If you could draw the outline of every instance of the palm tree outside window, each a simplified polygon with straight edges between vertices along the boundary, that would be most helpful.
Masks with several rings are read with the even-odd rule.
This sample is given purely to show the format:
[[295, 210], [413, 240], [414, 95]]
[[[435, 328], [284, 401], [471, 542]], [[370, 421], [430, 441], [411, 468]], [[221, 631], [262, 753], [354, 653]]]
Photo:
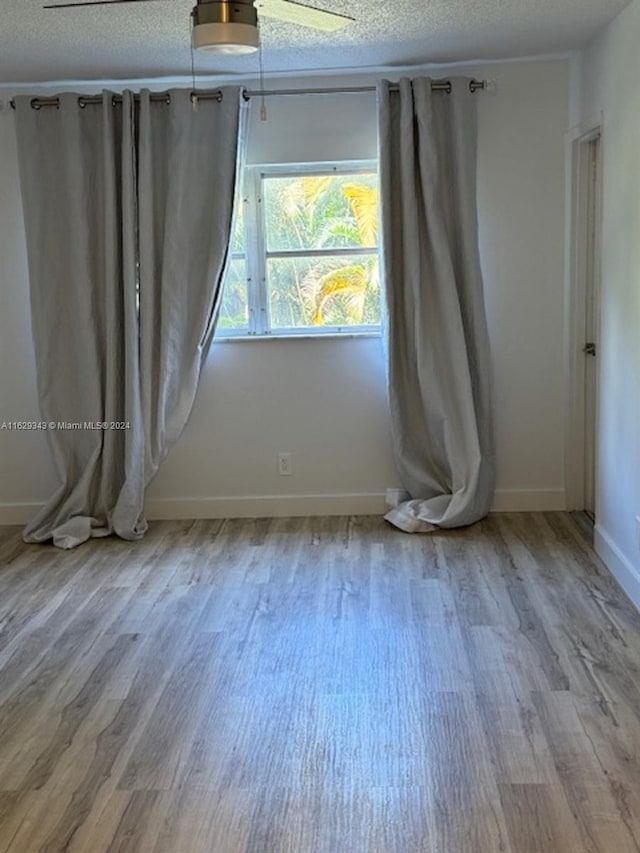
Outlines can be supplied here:
[[378, 251], [378, 179], [375, 164], [365, 163], [293, 166], [248, 167], [246, 175], [246, 190], [236, 227], [218, 327], [220, 336], [251, 334], [311, 334], [372, 332], [380, 328], [380, 297]]

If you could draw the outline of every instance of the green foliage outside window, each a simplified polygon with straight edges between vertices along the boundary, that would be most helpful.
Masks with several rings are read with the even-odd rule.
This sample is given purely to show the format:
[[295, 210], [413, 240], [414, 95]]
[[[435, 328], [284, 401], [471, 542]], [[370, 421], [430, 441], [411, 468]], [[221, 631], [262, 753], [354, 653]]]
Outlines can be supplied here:
[[[378, 200], [377, 177], [373, 174], [331, 174], [327, 175], [275, 176], [266, 175], [262, 182], [262, 211], [266, 250], [266, 288], [271, 328], [378, 325], [380, 321], [378, 257]], [[245, 258], [236, 256], [230, 266], [219, 324], [221, 328], [248, 329], [248, 307], [247, 270]], [[234, 238], [233, 252], [241, 252], [243, 223], [238, 221]]]

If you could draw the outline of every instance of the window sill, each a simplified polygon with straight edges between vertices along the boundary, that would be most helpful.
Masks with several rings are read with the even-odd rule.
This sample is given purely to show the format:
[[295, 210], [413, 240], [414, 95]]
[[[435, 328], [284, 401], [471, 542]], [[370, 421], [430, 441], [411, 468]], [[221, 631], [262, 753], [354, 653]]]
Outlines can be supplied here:
[[274, 341], [315, 341], [353, 339], [381, 339], [381, 329], [369, 331], [310, 333], [300, 333], [296, 334], [278, 333], [259, 335], [240, 334], [236, 335], [216, 335], [213, 339], [213, 344], [220, 343], [224, 344], [233, 343]]

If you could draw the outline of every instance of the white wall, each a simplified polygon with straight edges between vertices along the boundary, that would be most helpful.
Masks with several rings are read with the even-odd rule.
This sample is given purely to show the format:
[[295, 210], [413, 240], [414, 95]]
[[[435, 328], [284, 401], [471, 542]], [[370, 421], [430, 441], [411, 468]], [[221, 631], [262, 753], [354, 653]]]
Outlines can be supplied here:
[[586, 122], [603, 112], [603, 229], [600, 384], [600, 413], [596, 543], [601, 554], [640, 607], [640, 556], [636, 516], [640, 515], [640, 169], [638, 161], [638, 141], [640, 137], [640, 94], [638, 48], [640, 41], [640, 1], [634, 0], [582, 55], [581, 120]]
[[[38, 410], [35, 368], [31, 336], [26, 250], [17, 168], [17, 158], [12, 115], [6, 110], [0, 113], [0, 423], [36, 419]], [[41, 501], [56, 486], [44, 434], [32, 432], [16, 432], [0, 429], [0, 522], [23, 521], [24, 511], [11, 509], [15, 505]]]
[[[391, 455], [381, 345], [376, 339], [258, 340], [214, 344], [191, 421], [148, 492], [151, 515], [342, 511], [379, 511], [385, 488], [399, 485]], [[569, 61], [549, 60], [466, 67], [459, 72], [497, 80], [496, 94], [478, 94], [480, 123], [479, 178], [480, 234], [494, 366], [497, 416], [499, 508], [547, 509], [564, 507], [563, 434], [563, 349], [564, 139], [568, 118]], [[0, 290], [3, 308], [0, 317], [0, 421], [38, 417], [29, 336], [26, 268], [11, 114], [0, 112]], [[254, 121], [251, 132], [252, 160], [362, 158], [375, 155], [375, 102], [372, 95], [269, 99], [267, 125]], [[0, 519], [21, 519], [30, 508], [15, 505], [41, 503], [54, 481], [41, 436], [0, 433]], [[276, 452], [293, 452], [294, 476], [285, 478], [276, 474]], [[371, 77], [295, 82], [299, 85], [370, 83]], [[443, 68], [431, 73], [437, 77], [452, 70]]]
[[496, 95], [481, 96], [479, 135], [479, 199], [480, 239], [490, 337], [494, 363], [498, 468], [499, 507], [564, 509], [563, 375], [564, 139], [568, 118], [569, 62], [536, 63], [524, 63], [479, 70], [478, 76], [492, 77], [499, 83]]

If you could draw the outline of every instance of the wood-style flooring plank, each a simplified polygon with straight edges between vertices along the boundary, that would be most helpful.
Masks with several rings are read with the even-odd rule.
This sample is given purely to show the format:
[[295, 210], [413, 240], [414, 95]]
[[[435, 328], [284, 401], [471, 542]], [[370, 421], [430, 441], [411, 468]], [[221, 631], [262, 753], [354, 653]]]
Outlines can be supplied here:
[[506, 817], [513, 847], [520, 853], [538, 853], [549, 850], [581, 851], [586, 850], [574, 818], [564, 796], [564, 792], [560, 786], [537, 784], [513, 784], [500, 786], [502, 808]]
[[162, 804], [165, 810], [163, 819], [159, 826], [152, 853], [208, 853], [218, 850], [228, 853], [243, 853], [251, 848], [248, 844], [252, 817], [255, 810], [255, 793], [249, 789], [239, 789], [231, 787], [224, 787], [218, 790], [204, 790], [185, 788], [178, 797], [172, 793], [162, 794]]
[[89, 542], [71, 553], [22, 543], [19, 529], [0, 530], [0, 853], [516, 853], [640, 853], [640, 618], [590, 548], [584, 532], [567, 513], [493, 515], [471, 528], [409, 536], [372, 517], [293, 518], [154, 523], [144, 540], [134, 543], [112, 539]]
[[570, 807], [578, 817], [585, 850], [594, 851], [605, 850], [640, 851], [640, 735], [632, 717], [623, 727], [602, 714], [597, 702], [585, 702], [569, 694], [534, 693], [532, 698]]

